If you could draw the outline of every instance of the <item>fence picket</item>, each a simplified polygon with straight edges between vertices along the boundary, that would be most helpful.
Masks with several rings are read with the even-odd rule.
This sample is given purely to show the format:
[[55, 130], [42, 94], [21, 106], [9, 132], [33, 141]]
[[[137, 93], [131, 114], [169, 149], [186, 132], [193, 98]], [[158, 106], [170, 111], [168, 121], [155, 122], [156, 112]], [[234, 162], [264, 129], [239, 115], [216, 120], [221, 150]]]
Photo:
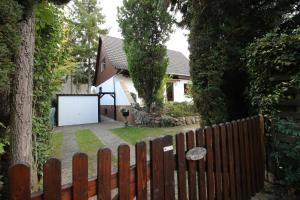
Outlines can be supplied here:
[[251, 188], [250, 192], [252, 197], [255, 193], [255, 183], [254, 179], [255, 175], [254, 168], [254, 159], [253, 138], [253, 133], [252, 120], [249, 118], [247, 118], [248, 137], [249, 149], [249, 158], [250, 176]]
[[162, 160], [163, 162], [163, 149], [162, 151], [163, 143], [162, 138], [156, 138], [158, 139], [151, 140], [150, 142], [150, 146], [151, 166], [151, 199], [154, 200], [164, 200], [164, 170]]
[[185, 138], [183, 133], [180, 133], [176, 135], [176, 150], [177, 158], [176, 162], [177, 164], [177, 168], [178, 194], [178, 199], [181, 200], [187, 200], [186, 180], [186, 164], [185, 159], [186, 161], [185, 154]]
[[60, 200], [61, 198], [61, 161], [55, 158], [51, 158], [44, 164], [43, 171], [43, 186], [44, 196], [44, 200]]
[[258, 153], [257, 142], [258, 142], [257, 139], [256, 122], [255, 118], [253, 116], [251, 119], [252, 132], [253, 148], [253, 158], [255, 159], [254, 166], [254, 178], [255, 192], [256, 194], [259, 190], [259, 185], [258, 174], [259, 172], [257, 166]]
[[228, 122], [225, 125], [227, 137], [228, 152], [229, 170], [229, 189], [230, 195], [229, 195], [231, 200], [235, 200], [237, 199], [236, 194], [236, 186], [235, 181], [236, 183], [234, 167], [235, 163], [234, 158], [234, 146], [233, 131], [232, 124]]
[[239, 120], [238, 122], [237, 120], [238, 125], [238, 129], [240, 152], [240, 166], [241, 176], [242, 194], [242, 199], [247, 199], [247, 187], [246, 170], [246, 163], [245, 158], [246, 160], [245, 153], [244, 137], [243, 130], [243, 122]]
[[246, 192], [247, 196], [247, 199], [250, 199], [251, 189], [250, 169], [249, 154], [249, 142], [248, 135], [247, 120], [245, 119], [242, 120], [243, 132], [244, 143], [245, 151], [245, 160], [246, 174], [247, 188]]
[[214, 158], [213, 145], [212, 128], [210, 127], [208, 127], [204, 129], [206, 136], [207, 154], [207, 170], [206, 168], [207, 174], [207, 190], [208, 200], [214, 200], [215, 196], [215, 189], [214, 170], [214, 163], [213, 156]]
[[173, 140], [172, 136], [168, 135], [163, 138], [163, 146], [166, 147], [171, 147], [172, 145], [172, 149], [164, 151], [164, 162], [163, 160], [164, 168], [164, 184], [165, 184], [164, 188], [165, 199], [168, 200], [175, 200], [175, 192], [174, 173], [175, 168], [174, 163], [173, 142]]
[[214, 164], [215, 180], [215, 192], [216, 198], [217, 200], [222, 199], [222, 177], [221, 166], [221, 162], [220, 143], [220, 127], [216, 125], [214, 125], [213, 128], [213, 138], [214, 156]]
[[73, 170], [72, 168], [73, 191], [72, 189], [73, 194], [73, 196], [72, 194], [74, 200], [88, 200], [88, 157], [86, 154], [82, 153], [76, 153], [75, 155], [74, 153], [72, 164]]
[[136, 186], [137, 196], [137, 200], [146, 200], [147, 198], [147, 160], [146, 143], [144, 142], [140, 142], [135, 145], [136, 150]]
[[[206, 176], [205, 163], [206, 157], [198, 161], [198, 186], [199, 200], [206, 200], [206, 192], [207, 194], [206, 187]], [[202, 129], [197, 129], [196, 132], [196, 144], [199, 148], [200, 147], [206, 148], [205, 141], [204, 130]]]
[[30, 175], [30, 169], [29, 165], [22, 163], [18, 163], [20, 164], [16, 164], [9, 168], [8, 172], [9, 182], [9, 199], [12, 200], [30, 200], [31, 198], [31, 193], [30, 186], [31, 182]]
[[130, 200], [130, 149], [128, 145], [126, 144], [121, 144], [118, 148], [118, 186], [119, 196], [119, 200]]
[[235, 174], [236, 192], [236, 199], [242, 199], [243, 195], [242, 194], [241, 169], [240, 151], [239, 139], [238, 122], [234, 121], [232, 123], [231, 121], [233, 133], [233, 145], [234, 157], [235, 163], [234, 161], [235, 170]]
[[[197, 186], [196, 177], [196, 161], [190, 160], [188, 162], [188, 180], [189, 196], [189, 200], [196, 200], [197, 198], [197, 193], [196, 184]], [[194, 146], [195, 148], [195, 139], [194, 132], [192, 131], [190, 131], [186, 133], [186, 138], [187, 150], [192, 149]]]
[[259, 138], [260, 144], [259, 142], [260, 154], [260, 159], [261, 163], [260, 173], [261, 171], [260, 178], [260, 189], [263, 189], [264, 185], [265, 173], [265, 166], [266, 160], [264, 144], [265, 144], [264, 139], [265, 141], [264, 126], [264, 119], [262, 115], [261, 114], [258, 116], [259, 126], [258, 124], [259, 130]]
[[107, 148], [102, 148], [104, 149], [99, 149], [98, 153], [97, 172], [97, 188], [98, 194], [97, 199], [100, 200], [110, 200], [111, 198], [111, 150]]
[[222, 184], [223, 198], [224, 200], [228, 200], [229, 198], [229, 177], [228, 166], [229, 166], [228, 162], [227, 137], [226, 128], [224, 124], [220, 124], [220, 139], [222, 163], [221, 165], [222, 167]]

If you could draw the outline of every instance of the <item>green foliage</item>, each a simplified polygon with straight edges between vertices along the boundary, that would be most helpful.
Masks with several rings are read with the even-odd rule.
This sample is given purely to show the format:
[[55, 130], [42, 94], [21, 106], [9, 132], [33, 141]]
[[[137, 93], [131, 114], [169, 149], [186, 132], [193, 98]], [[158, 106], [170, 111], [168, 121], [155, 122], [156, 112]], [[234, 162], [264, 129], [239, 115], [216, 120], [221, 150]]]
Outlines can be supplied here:
[[197, 115], [197, 109], [193, 103], [184, 102], [178, 103], [180, 102], [168, 103], [170, 102], [166, 103], [165, 102], [164, 108], [166, 116], [167, 115], [169, 115], [173, 117], [193, 116]]
[[35, 10], [36, 14], [35, 27], [36, 32], [35, 45], [34, 71], [33, 78], [34, 85], [33, 92], [33, 153], [34, 161], [40, 174], [42, 173], [42, 166], [49, 156], [51, 152], [51, 146], [50, 142], [51, 136], [51, 128], [49, 118], [51, 103], [54, 93], [59, 90], [63, 82], [62, 77], [67, 74], [71, 73], [73, 65], [70, 46], [68, 25], [65, 22], [65, 18], [61, 9], [50, 3], [44, 1], [36, 6]]
[[259, 0], [249, 1], [243, 1], [235, 0], [231, 1], [221, 0], [204, 1], [190, 0], [186, 0], [182, 1], [172, 0], [175, 9], [181, 10], [184, 14], [183, 25], [187, 26], [190, 30], [189, 40], [190, 48], [190, 63], [193, 86], [193, 94], [194, 100], [202, 116], [204, 125], [209, 125], [226, 120], [248, 116], [248, 102], [244, 93], [248, 84], [248, 79], [246, 71], [245, 52], [246, 47], [257, 37], [260, 37], [288, 19], [293, 17], [295, 12], [295, 8], [298, 1], [294, 0], [288, 1], [268, 1], [263, 3]]
[[168, 39], [171, 31], [172, 19], [165, 6], [164, 0], [123, 0], [123, 7], [118, 9], [118, 21], [121, 28], [124, 39], [124, 47], [127, 58], [129, 71], [135, 87], [137, 89], [139, 96], [143, 98], [148, 112], [149, 112], [152, 105], [155, 101], [159, 99], [158, 94], [164, 78], [168, 61], [166, 54], [166, 48], [164, 44]]
[[107, 34], [108, 30], [100, 27], [105, 23], [104, 19], [104, 15], [102, 13], [102, 9], [97, 1], [98, 0], [74, 0], [74, 6], [71, 12], [70, 20], [73, 25], [72, 30], [73, 44], [74, 42], [73, 51], [73, 56], [75, 57], [78, 64], [74, 73], [74, 77], [73, 81], [75, 84], [86, 83], [90, 86], [92, 83], [92, 78], [94, 75], [94, 69], [97, 53], [99, 37], [99, 34]]
[[[267, 34], [262, 38], [258, 39], [249, 46], [247, 53], [247, 65], [250, 76], [250, 81], [249, 96], [253, 107], [258, 111], [262, 113], [270, 120], [277, 117], [278, 111], [279, 113], [278, 106], [279, 101], [289, 97], [285, 93], [288, 89], [295, 88], [300, 88], [300, 67], [299, 69], [300, 61], [300, 28], [284, 32], [280, 30], [276, 30]], [[289, 77], [287, 80], [281, 81], [271, 81], [282, 76]]]
[[9, 1], [5, 0], [0, 0], [0, 67], [1, 65], [0, 72], [0, 91], [8, 89], [11, 83], [11, 77], [14, 72], [15, 67], [14, 60], [14, 56], [20, 42], [19, 35], [18, 22], [21, 18], [21, 12], [22, 10], [20, 5], [16, 1], [12, 0]]
[[272, 153], [272, 158], [274, 159], [274, 163], [276, 163], [277, 171], [277, 175], [280, 180], [284, 182], [282, 183], [291, 189], [291, 187], [300, 191], [300, 167], [299, 169], [300, 163], [300, 128], [299, 124], [292, 120], [277, 120], [274, 123], [274, 135], [273, 140], [274, 150]]

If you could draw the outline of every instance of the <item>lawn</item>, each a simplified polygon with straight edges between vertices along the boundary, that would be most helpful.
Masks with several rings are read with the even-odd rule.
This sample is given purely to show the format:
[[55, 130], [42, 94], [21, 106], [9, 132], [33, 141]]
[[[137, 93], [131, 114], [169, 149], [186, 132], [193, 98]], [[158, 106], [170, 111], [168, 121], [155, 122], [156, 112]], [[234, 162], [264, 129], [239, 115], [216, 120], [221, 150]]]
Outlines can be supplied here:
[[64, 137], [64, 136], [63, 132], [54, 132], [53, 134], [52, 132], [51, 143], [51, 147], [52, 145], [51, 152], [51, 156], [58, 158], [60, 158], [61, 160], [62, 154], [62, 148]]
[[97, 154], [98, 149], [104, 146], [102, 142], [99, 139], [91, 130], [87, 129], [78, 129], [76, 132], [76, 140], [80, 149], [80, 151], [86, 153], [88, 156], [89, 172], [89, 176], [92, 176], [96, 174]]
[[153, 138], [158, 137], [164, 135], [174, 135], [182, 131], [184, 132], [185, 131], [199, 127], [198, 123], [193, 125], [181, 126], [163, 128], [159, 128], [139, 127], [135, 127], [119, 128], [111, 129], [112, 132], [120, 137], [124, 140], [134, 145], [137, 142], [142, 140], [147, 142], [148, 141]]

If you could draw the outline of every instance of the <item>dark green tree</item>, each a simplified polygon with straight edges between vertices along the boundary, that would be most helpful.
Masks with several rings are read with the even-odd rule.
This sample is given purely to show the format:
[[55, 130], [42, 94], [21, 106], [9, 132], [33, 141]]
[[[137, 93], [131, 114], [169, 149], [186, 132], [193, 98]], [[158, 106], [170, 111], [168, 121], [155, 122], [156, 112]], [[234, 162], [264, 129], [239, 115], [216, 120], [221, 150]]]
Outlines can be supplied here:
[[166, 68], [168, 64], [168, 60], [166, 56], [166, 50], [165, 43], [168, 39], [171, 31], [172, 22], [172, 18], [167, 9], [165, 2], [161, 0], [123, 0], [123, 6], [118, 11], [118, 21], [121, 28], [124, 39], [124, 47], [127, 58], [129, 71], [135, 87], [137, 89], [139, 96], [143, 98], [147, 111], [150, 112], [151, 107], [158, 97], [158, 92], [161, 88], [162, 82], [165, 76]]
[[101, 27], [105, 22], [104, 16], [102, 13], [102, 9], [97, 1], [98, 0], [74, 0], [74, 7], [71, 13], [71, 20], [73, 24], [73, 33], [74, 49], [73, 53], [78, 63], [78, 64], [74, 73], [74, 83], [84, 83], [88, 85], [87, 92], [89, 92], [89, 89], [92, 83], [92, 78], [94, 74], [98, 44], [100, 34], [107, 34], [108, 30]]
[[244, 117], [249, 113], [249, 106], [245, 92], [248, 85], [248, 76], [246, 71], [245, 52], [246, 47], [257, 37], [261, 36], [287, 20], [295, 13], [299, 6], [299, 2], [295, 0], [281, 0], [263, 1], [259, 0], [251, 1], [241, 1], [237, 0], [229, 1], [223, 0], [203, 1], [192, 0], [178, 1], [174, 0], [173, 8], [184, 12], [184, 19], [180, 24], [189, 28], [191, 32], [189, 36], [190, 52], [190, 62], [193, 85], [193, 96], [196, 104], [202, 117], [204, 125], [207, 125], [237, 118]]

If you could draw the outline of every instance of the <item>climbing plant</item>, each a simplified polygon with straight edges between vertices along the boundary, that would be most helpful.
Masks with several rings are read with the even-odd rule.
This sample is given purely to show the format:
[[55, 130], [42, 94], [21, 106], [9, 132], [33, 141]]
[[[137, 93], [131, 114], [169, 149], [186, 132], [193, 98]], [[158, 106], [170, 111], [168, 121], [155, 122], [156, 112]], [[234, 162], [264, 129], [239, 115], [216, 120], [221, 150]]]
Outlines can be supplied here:
[[55, 92], [59, 90], [63, 82], [63, 77], [71, 73], [74, 64], [72, 60], [71, 53], [70, 34], [68, 25], [66, 22], [64, 14], [62, 10], [51, 3], [45, 2], [39, 3], [36, 8], [36, 12], [35, 30], [36, 32], [35, 45], [34, 71], [33, 78], [34, 83], [33, 94], [33, 153], [34, 161], [38, 169], [39, 174], [41, 175], [42, 166], [47, 158], [49, 157], [51, 131], [50, 120], [50, 115], [51, 101], [54, 97]]

